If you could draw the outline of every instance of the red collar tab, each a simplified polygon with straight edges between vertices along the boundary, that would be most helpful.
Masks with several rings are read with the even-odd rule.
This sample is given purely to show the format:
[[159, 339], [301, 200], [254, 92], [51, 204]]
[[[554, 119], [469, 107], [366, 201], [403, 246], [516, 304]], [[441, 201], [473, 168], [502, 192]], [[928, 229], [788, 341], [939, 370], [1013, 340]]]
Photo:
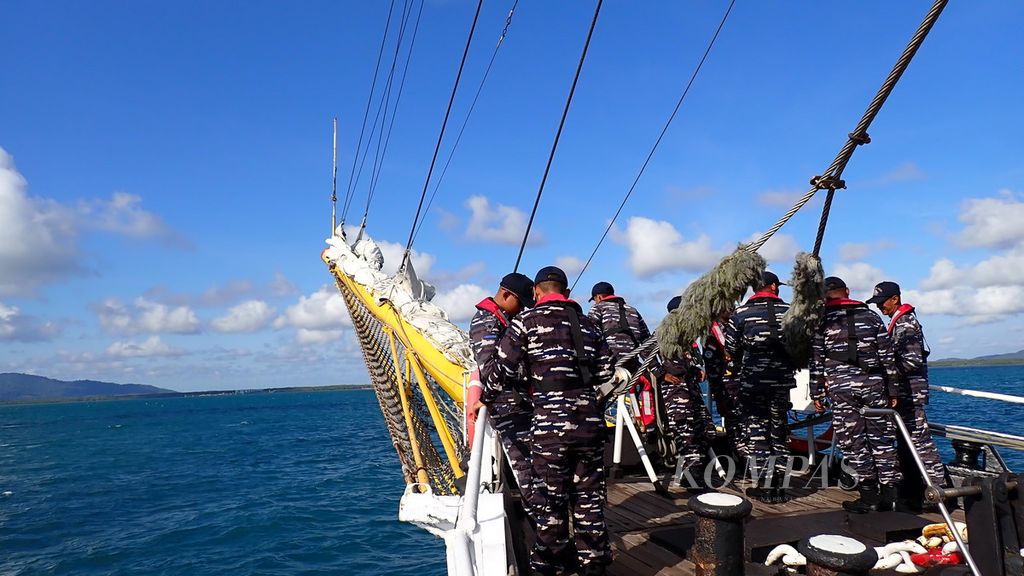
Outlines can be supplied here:
[[614, 299], [619, 300], [623, 300], [623, 298], [619, 296], [615, 295], [606, 295], [602, 300], [602, 302]]
[[505, 313], [497, 304], [492, 297], [487, 297], [476, 305], [477, 309], [491, 313], [500, 320], [503, 325], [508, 326], [508, 319]]
[[754, 293], [748, 300], [748, 302], [752, 301], [756, 299], [768, 299], [781, 300], [780, 297], [770, 292], [763, 291]]
[[535, 301], [537, 305], [548, 302], [557, 301], [563, 302], [567, 301], [571, 302], [572, 301], [561, 294], [556, 292], [546, 294], [540, 298]]
[[831, 299], [826, 301], [825, 304], [826, 307], [850, 306], [866, 306], [863, 302], [854, 300], [847, 298], [840, 298], [836, 299]]
[[903, 304], [899, 307], [898, 307], [891, 319], [888, 329], [888, 333], [892, 333], [896, 322], [899, 318], [908, 313], [914, 311], [914, 307], [909, 304]]

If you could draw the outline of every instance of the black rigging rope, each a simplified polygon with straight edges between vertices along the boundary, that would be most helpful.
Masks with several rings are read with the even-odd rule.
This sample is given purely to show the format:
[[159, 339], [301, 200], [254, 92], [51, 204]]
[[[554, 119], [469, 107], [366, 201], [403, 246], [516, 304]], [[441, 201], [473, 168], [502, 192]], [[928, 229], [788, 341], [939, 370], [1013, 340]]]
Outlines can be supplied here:
[[438, 177], [434, 187], [424, 209], [422, 218], [416, 227], [413, 237], [413, 244], [422, 228], [422, 224], [425, 220], [450, 165], [471, 117], [496, 58], [511, 25], [513, 16], [519, 0], [515, 0], [506, 18], [505, 25], [486, 68], [469, 109], [446, 161]]
[[596, 25], [603, 0], [598, 0], [582, 52], [566, 102], [538, 191], [533, 206], [516, 260], [513, 272], [517, 272], [527, 243], [532, 226], [560, 138], [587, 53], [592, 36]]
[[358, 142], [356, 150], [353, 156], [353, 164], [351, 170], [342, 212], [341, 223], [344, 224], [349, 206], [351, 201], [350, 197], [352, 192], [353, 180], [356, 169], [356, 165], [364, 134], [369, 111], [372, 101], [383, 53], [387, 38], [394, 6], [396, 0], [391, 0], [391, 4], [389, 10], [376, 64], [373, 78], [368, 96]]
[[479, 0], [468, 36], [455, 81], [452, 90], [430, 165], [423, 187], [416, 212], [413, 221], [402, 262], [399, 269], [403, 269], [410, 252], [416, 227], [423, 207], [432, 174], [443, 138], [465, 64], [474, 33], [481, 11], [483, 0]]
[[735, 4], [735, 0], [731, 0], [708, 45], [680, 96], [672, 112], [668, 118], [631, 185], [596, 245], [573, 283], [571, 289], [575, 289], [575, 287], [592, 262], [597, 252], [606, 238], [634, 190], [679, 110], [709, 55]]
[[416, 44], [416, 40], [424, 6], [426, 0], [421, 0], [417, 14], [410, 43], [402, 73], [402, 77], [399, 87], [387, 132], [379, 158], [375, 162], [371, 177], [370, 184], [363, 216], [363, 222], [365, 223], [369, 210], [383, 167], [383, 162], [386, 155], [396, 118], [398, 109], [404, 90], [405, 83], [413, 52]]
[[[384, 91], [382, 93], [373, 122], [370, 139], [359, 163], [359, 167], [356, 173], [353, 190], [357, 189], [374, 137], [376, 133], [376, 148], [374, 152], [374, 162], [371, 168], [371, 174], [376, 170], [384, 135], [390, 103], [396, 67], [409, 18], [411, 14], [410, 8], [412, 0], [405, 0], [393, 57]], [[362, 224], [365, 225], [365, 213]]]

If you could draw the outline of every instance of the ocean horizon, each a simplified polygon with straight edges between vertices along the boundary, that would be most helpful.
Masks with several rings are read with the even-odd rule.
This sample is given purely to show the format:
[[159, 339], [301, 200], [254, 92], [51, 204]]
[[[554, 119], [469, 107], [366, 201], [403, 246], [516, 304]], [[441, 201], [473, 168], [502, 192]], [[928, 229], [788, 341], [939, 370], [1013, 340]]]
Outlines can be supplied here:
[[[424, 576], [446, 573], [443, 541], [397, 519], [398, 503], [405, 484], [373, 392], [371, 390], [280, 390], [270, 393], [0, 405], [0, 575], [190, 574], [200, 576], [228, 574], [346, 574]], [[933, 422], [962, 424], [1006, 433], [1018, 432], [1024, 406], [934, 392], [928, 415]], [[1024, 389], [1024, 366], [933, 369], [932, 383], [1018, 394]], [[1024, 453], [1000, 452], [1012, 468], [1024, 470]], [[948, 460], [949, 448], [943, 440], [939, 446]]]

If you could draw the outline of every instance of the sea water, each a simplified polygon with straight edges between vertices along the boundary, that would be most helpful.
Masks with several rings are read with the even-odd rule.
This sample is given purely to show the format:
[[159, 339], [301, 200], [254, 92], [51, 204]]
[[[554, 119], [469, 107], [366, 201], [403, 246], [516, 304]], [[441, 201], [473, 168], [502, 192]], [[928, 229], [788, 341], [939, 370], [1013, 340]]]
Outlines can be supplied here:
[[[58, 574], [63, 575], [135, 574], [214, 576], [253, 574], [278, 576], [308, 574], [428, 576], [445, 574], [443, 542], [417, 528], [397, 521], [398, 502], [403, 488], [401, 473], [374, 396], [370, 391], [328, 391], [0, 406], [0, 575]], [[934, 393], [928, 410], [931, 420], [1021, 434], [1024, 406]], [[1024, 367], [933, 369], [932, 381], [939, 384], [1017, 394], [1024, 392]], [[1024, 470], [1023, 454], [1002, 452], [1015, 470]]]

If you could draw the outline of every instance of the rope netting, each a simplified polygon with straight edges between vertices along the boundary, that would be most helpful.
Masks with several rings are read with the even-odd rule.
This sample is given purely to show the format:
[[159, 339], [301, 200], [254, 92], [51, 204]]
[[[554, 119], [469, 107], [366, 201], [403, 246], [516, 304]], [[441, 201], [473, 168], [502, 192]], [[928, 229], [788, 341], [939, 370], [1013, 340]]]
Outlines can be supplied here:
[[[455, 471], [446, 457], [425, 397], [409, 362], [409, 354], [399, 338], [389, 339], [386, 327], [343, 282], [338, 281], [337, 286], [347, 306], [386, 426], [400, 460], [406, 483], [417, 482], [418, 469], [422, 466], [433, 493], [444, 495], [459, 494]], [[445, 427], [452, 436], [460, 463], [469, 459], [463, 430], [461, 406], [443, 391], [429, 374], [424, 372], [428, 394], [443, 419]], [[408, 414], [403, 408], [402, 387], [409, 406]], [[417, 465], [417, 451], [421, 462]]]

